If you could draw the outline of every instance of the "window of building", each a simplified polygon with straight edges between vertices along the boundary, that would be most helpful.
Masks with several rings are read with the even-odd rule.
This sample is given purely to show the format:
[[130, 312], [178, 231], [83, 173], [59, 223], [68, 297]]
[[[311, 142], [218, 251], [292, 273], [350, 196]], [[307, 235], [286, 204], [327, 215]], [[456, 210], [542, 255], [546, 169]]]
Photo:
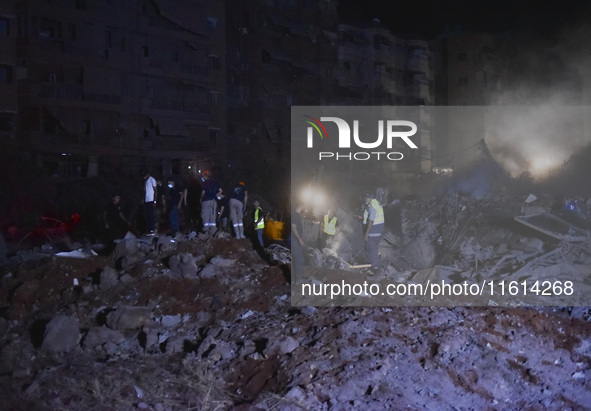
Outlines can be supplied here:
[[210, 30], [215, 30], [217, 27], [217, 18], [213, 17], [207, 17], [207, 28]]
[[218, 91], [209, 91], [208, 96], [210, 105], [216, 106], [218, 105], [218, 101], [219, 93]]
[[10, 34], [10, 24], [9, 19], [4, 17], [0, 17], [0, 36], [7, 36], [7, 38]]
[[143, 53], [144, 58], [149, 56], [149, 48], [148, 46], [144, 46], [142, 47]]
[[209, 140], [210, 144], [216, 144], [219, 132], [219, 129], [209, 129]]
[[0, 65], [0, 84], [7, 84], [12, 83], [12, 67], [7, 65]]
[[459, 61], [467, 61], [467, 52], [459, 52], [458, 54], [457, 52], [456, 60]]
[[61, 22], [54, 20], [42, 18], [39, 25], [39, 36], [45, 38], [58, 39], [62, 39], [62, 27]]
[[76, 0], [76, 8], [82, 10], [86, 10], [87, 8], [86, 0]]
[[208, 59], [209, 61], [209, 67], [212, 69], [219, 70], [221, 67], [220, 59], [219, 56], [215, 55], [209, 55]]
[[348, 71], [352, 70], [351, 69], [351, 63], [348, 61], [344, 61], [343, 64], [343, 68]]
[[262, 50], [261, 53], [261, 59], [262, 63], [268, 64], [271, 62], [271, 58], [270, 53], [266, 50]]
[[304, 0], [304, 5], [305, 9], [310, 10], [315, 10], [316, 8], [316, 0]]

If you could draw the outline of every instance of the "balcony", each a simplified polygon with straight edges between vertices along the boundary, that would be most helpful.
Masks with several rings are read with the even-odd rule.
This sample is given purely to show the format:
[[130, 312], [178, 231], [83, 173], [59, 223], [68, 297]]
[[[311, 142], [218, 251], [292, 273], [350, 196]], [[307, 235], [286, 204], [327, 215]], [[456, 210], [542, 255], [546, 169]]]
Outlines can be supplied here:
[[76, 100], [83, 100], [83, 92], [82, 85], [70, 84], [42, 84], [40, 90], [39, 97], [54, 98]]

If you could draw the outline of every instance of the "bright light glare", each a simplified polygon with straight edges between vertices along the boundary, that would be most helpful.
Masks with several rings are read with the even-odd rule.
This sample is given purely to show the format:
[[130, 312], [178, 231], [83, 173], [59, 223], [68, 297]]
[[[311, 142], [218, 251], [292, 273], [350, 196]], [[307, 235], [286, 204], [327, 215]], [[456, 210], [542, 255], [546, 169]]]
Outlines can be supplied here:
[[312, 200], [313, 196], [313, 194], [311, 188], [308, 187], [304, 189], [303, 190], [301, 194], [302, 198], [303, 201], [308, 202]]
[[302, 190], [301, 194], [301, 198], [306, 204], [314, 206], [316, 208], [324, 204], [326, 200], [326, 195], [319, 189], [315, 187], [307, 187]]
[[323, 204], [325, 200], [325, 197], [323, 193], [319, 191], [317, 191], [316, 194], [313, 199], [314, 205], [318, 206]]

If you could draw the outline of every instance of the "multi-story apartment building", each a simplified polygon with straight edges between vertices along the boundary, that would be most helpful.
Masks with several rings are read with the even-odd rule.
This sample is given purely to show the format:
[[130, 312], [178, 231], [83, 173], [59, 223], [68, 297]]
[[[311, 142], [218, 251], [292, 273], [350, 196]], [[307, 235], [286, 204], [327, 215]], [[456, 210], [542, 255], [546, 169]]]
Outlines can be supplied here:
[[224, 2], [212, 0], [179, 1], [113, 0], [96, 1], [78, 0], [14, 0], [13, 15], [1, 21], [8, 22], [7, 31], [16, 55], [16, 65], [2, 64], [7, 74], [4, 79], [7, 87], [15, 88], [17, 115], [15, 144], [35, 155], [39, 164], [56, 174], [90, 176], [100, 172], [135, 173], [142, 167], [163, 174], [180, 174], [190, 168], [209, 167], [222, 159], [225, 147], [225, 23]]
[[[434, 99], [433, 68], [433, 54], [427, 41], [416, 39], [407, 39], [396, 36], [377, 20], [363, 26], [357, 25], [340, 24], [338, 28], [338, 69], [336, 70], [339, 89], [337, 100], [339, 104], [361, 105], [425, 106], [433, 104]], [[420, 150], [405, 150], [405, 162], [389, 164], [391, 171], [415, 173], [429, 171], [431, 167], [430, 159], [431, 147], [431, 118], [425, 110], [421, 110], [417, 144]]]
[[[433, 103], [433, 56], [427, 41], [399, 38], [376, 22], [364, 26], [338, 25], [337, 0], [257, 0], [253, 1], [175, 0], [11, 0], [0, 5], [0, 44], [3, 51], [0, 62], [1, 130], [15, 144], [34, 155], [38, 162], [56, 174], [87, 176], [111, 172], [129, 174], [146, 167], [158, 174], [182, 174], [217, 165], [249, 170], [256, 161], [267, 165], [266, 172], [289, 166], [290, 112], [291, 105], [429, 105]], [[397, 171], [415, 172], [428, 170], [432, 136], [427, 132], [429, 119], [425, 116], [420, 139], [420, 152], [407, 154], [415, 157], [411, 168]]]
[[[247, 2], [239, 0], [229, 0], [227, 6], [228, 127], [229, 150], [233, 159], [232, 163], [246, 170], [249, 179], [248, 172], [259, 177], [262, 173], [285, 179], [289, 178], [291, 125], [290, 114], [292, 105], [326, 105], [335, 103], [335, 87], [334, 72], [337, 65], [335, 42], [338, 15], [336, 0], [255, 0]], [[263, 168], [243, 167], [261, 163]]]
[[16, 19], [14, 7], [14, 1], [5, 1], [0, 3], [0, 49], [2, 52], [0, 54], [0, 141], [5, 140], [14, 140], [16, 132], [16, 114], [18, 109], [16, 87], [16, 45], [15, 41], [16, 37]]

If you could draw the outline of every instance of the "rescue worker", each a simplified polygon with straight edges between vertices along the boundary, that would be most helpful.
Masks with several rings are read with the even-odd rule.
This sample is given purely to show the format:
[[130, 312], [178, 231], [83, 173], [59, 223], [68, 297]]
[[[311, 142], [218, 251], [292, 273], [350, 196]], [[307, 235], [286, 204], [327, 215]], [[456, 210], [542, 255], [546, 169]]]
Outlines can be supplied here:
[[162, 196], [163, 207], [168, 214], [170, 226], [172, 231], [170, 235], [171, 237], [175, 237], [180, 228], [179, 215], [179, 210], [181, 209], [184, 195], [183, 191], [176, 183], [173, 179], [169, 179], [167, 183], [168, 189], [165, 195]]
[[146, 235], [155, 235], [155, 209], [157, 189], [157, 182], [147, 171], [142, 173], [144, 178], [144, 207], [146, 227]]
[[337, 218], [333, 209], [329, 209], [326, 215], [324, 215], [323, 219], [320, 224], [319, 235], [319, 249], [321, 250], [326, 247], [328, 242], [329, 246], [333, 241], [335, 237], [336, 233], [337, 222]]
[[217, 208], [216, 197], [221, 194], [221, 189], [216, 181], [212, 177], [210, 172], [207, 169], [204, 173], [203, 178], [201, 196], [201, 215], [203, 226], [203, 232], [206, 233], [213, 234], [217, 231], [216, 222], [216, 210]]
[[373, 194], [369, 192], [364, 195], [366, 208], [365, 208], [363, 216], [365, 249], [373, 270], [378, 270], [382, 268], [378, 254], [378, 246], [381, 236], [385, 229], [385, 225], [384, 212], [382, 207]]
[[243, 217], [245, 210], [245, 206], [248, 200], [248, 194], [244, 182], [240, 181], [233, 190], [230, 196], [229, 206], [230, 208], [230, 216], [237, 239], [245, 239], [244, 232]]
[[254, 200], [253, 204], [255, 208], [254, 215], [254, 223], [255, 229], [259, 243], [264, 249], [263, 237], [263, 233], [265, 225], [263, 211], [258, 200]]

